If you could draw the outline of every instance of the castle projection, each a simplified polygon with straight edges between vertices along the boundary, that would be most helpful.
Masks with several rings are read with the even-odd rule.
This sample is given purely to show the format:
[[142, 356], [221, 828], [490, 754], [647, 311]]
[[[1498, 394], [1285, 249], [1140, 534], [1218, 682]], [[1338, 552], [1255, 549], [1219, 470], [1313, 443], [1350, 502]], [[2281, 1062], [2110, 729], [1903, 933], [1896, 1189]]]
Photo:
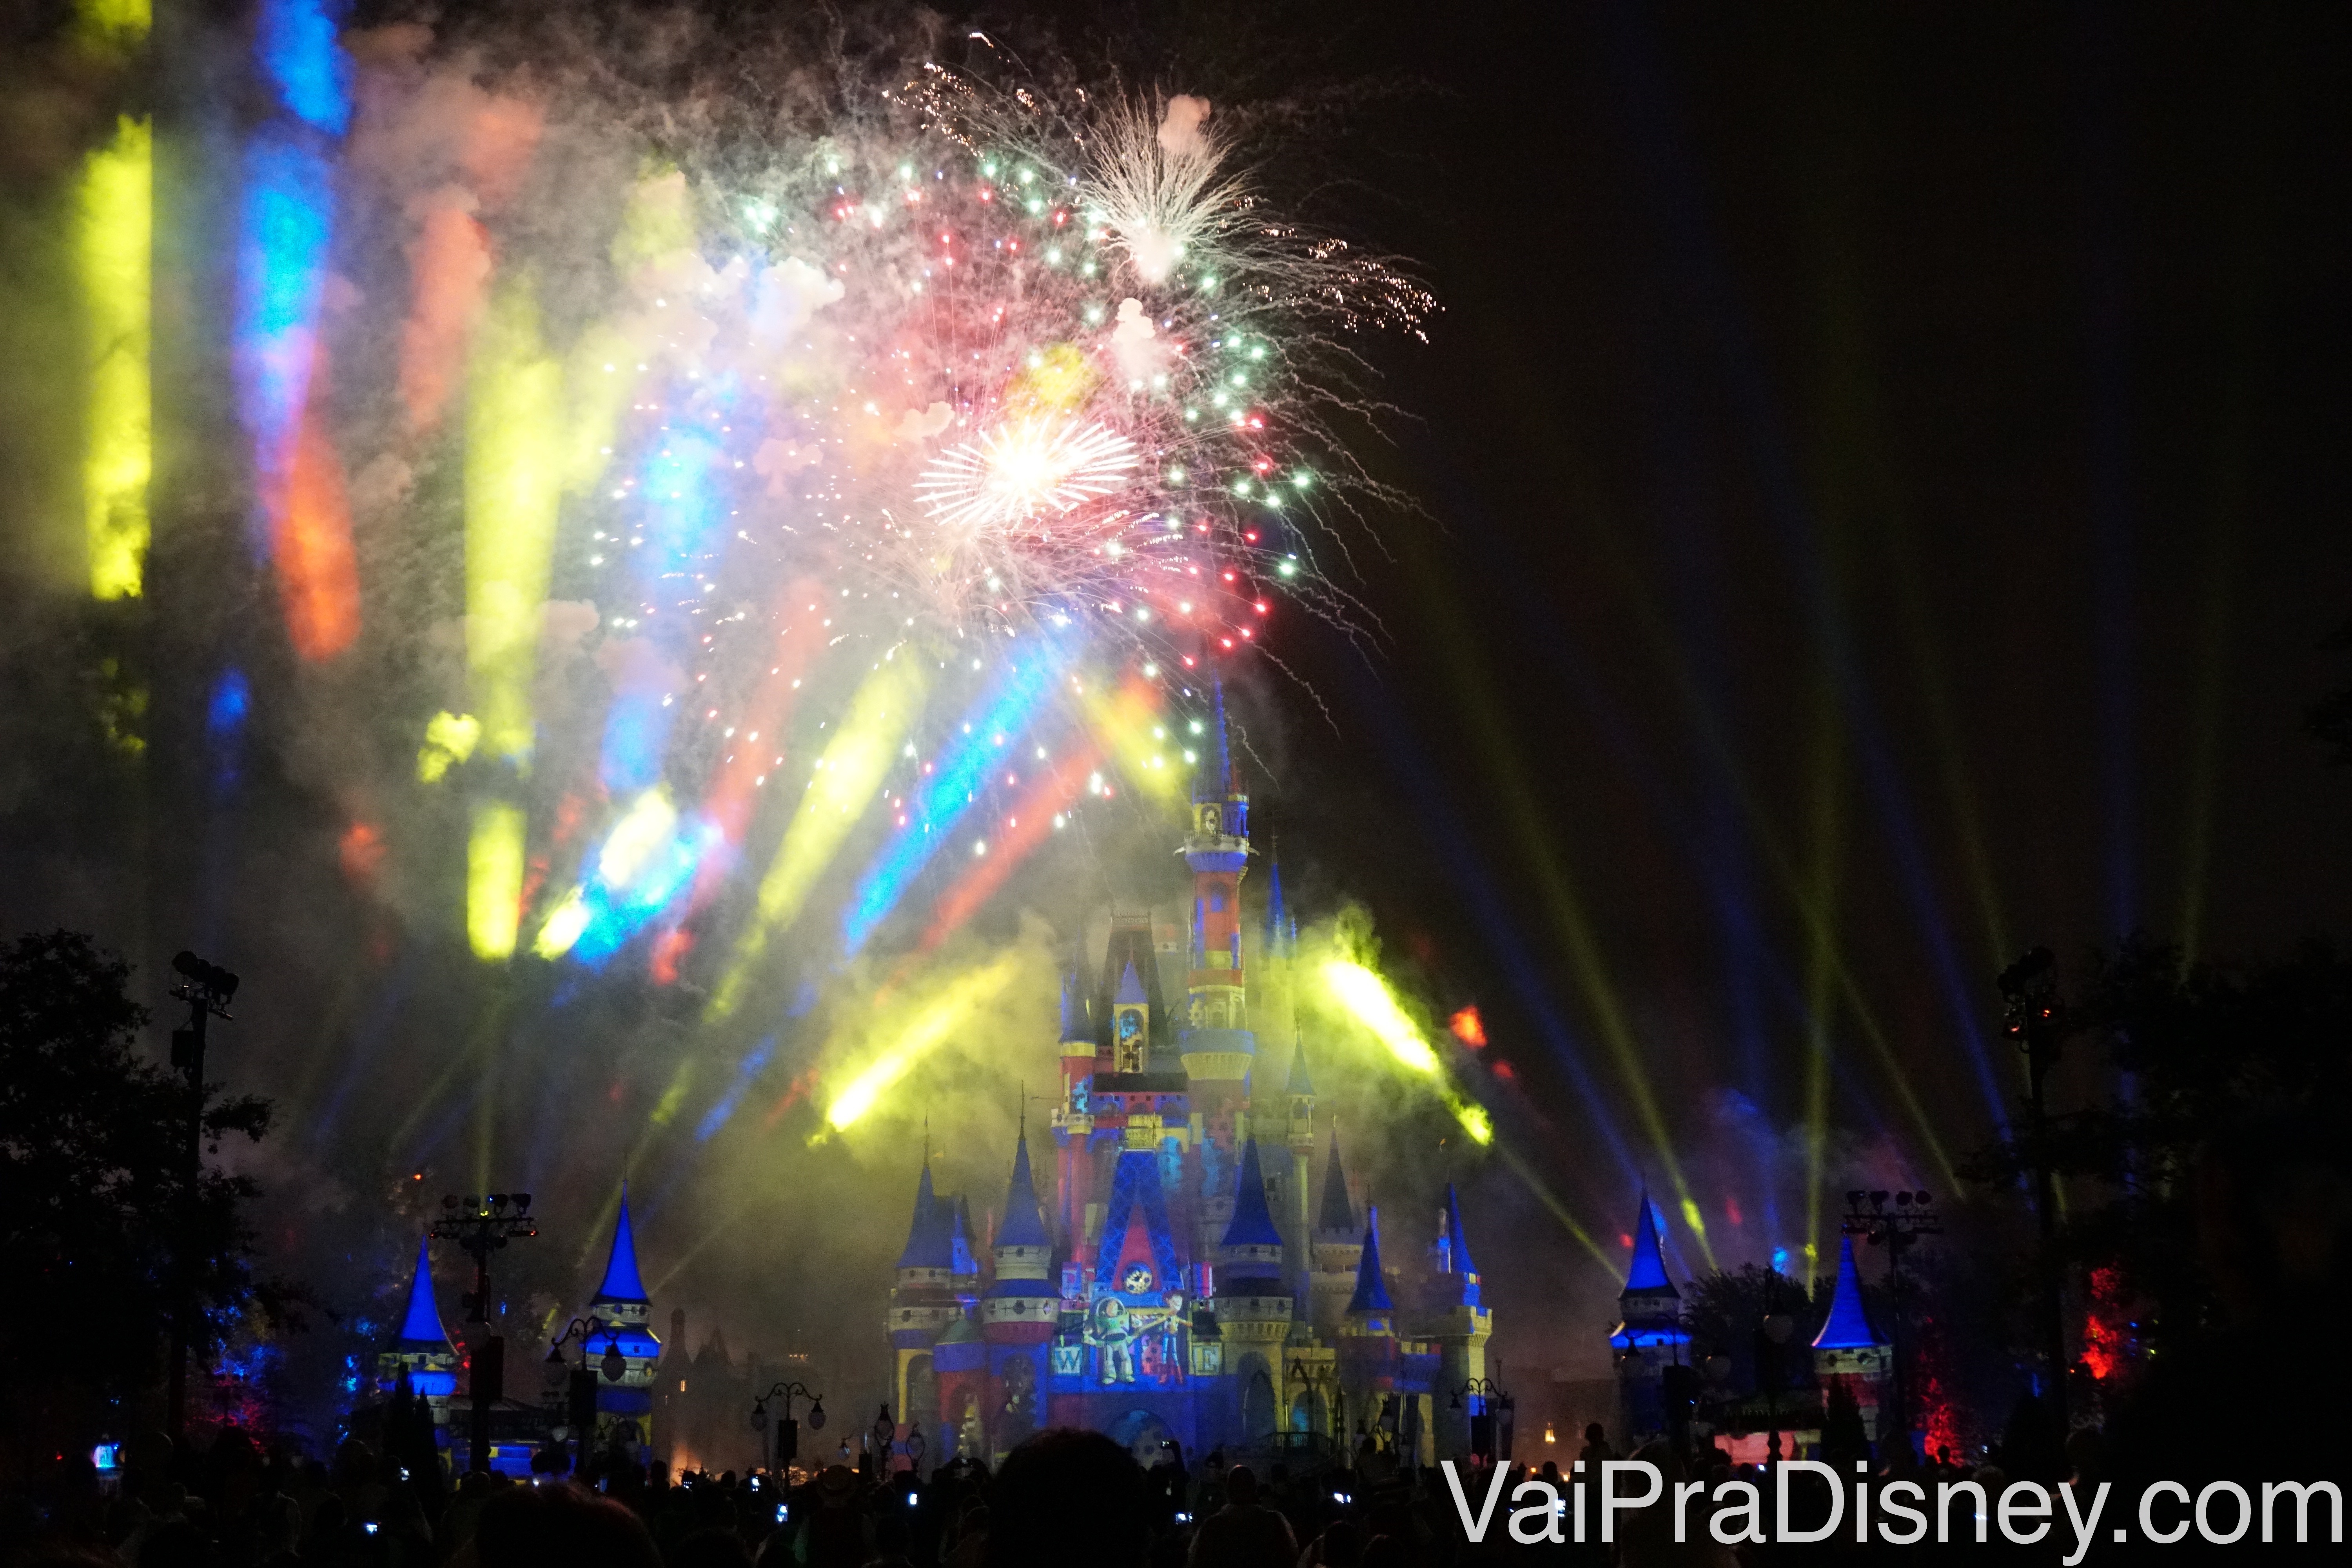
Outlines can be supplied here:
[[1276, 868], [1269, 877], [1255, 977], [1245, 968], [1242, 889], [1250, 857], [1247, 798], [1235, 784], [1220, 690], [1181, 852], [1192, 876], [1189, 918], [1181, 925], [1116, 913], [1094, 984], [1071, 975], [1063, 988], [1058, 1095], [1042, 1138], [1018, 1137], [996, 1234], [976, 1237], [967, 1199], [937, 1192], [927, 1152], [886, 1317], [901, 1432], [919, 1428], [932, 1461], [963, 1454], [993, 1461], [1041, 1426], [1080, 1426], [1108, 1433], [1148, 1463], [1173, 1441], [1188, 1452], [1276, 1448], [1307, 1456], [1379, 1451], [1404, 1463], [1429, 1463], [1492, 1441], [1481, 1394], [1491, 1322], [1452, 1187], [1430, 1206], [1437, 1236], [1411, 1278], [1384, 1263], [1380, 1215], [1351, 1195], [1337, 1131], [1319, 1127], [1307, 1043], [1296, 1039], [1280, 1071], [1263, 1057], [1251, 1023], [1251, 993], [1286, 986], [1296, 932]]

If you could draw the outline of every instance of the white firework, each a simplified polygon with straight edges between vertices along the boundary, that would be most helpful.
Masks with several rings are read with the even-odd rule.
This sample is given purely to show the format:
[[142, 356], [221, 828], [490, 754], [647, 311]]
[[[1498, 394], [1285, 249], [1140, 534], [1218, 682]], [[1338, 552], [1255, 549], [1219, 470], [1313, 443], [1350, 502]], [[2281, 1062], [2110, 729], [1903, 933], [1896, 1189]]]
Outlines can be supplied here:
[[975, 443], [958, 445], [928, 466], [913, 488], [919, 501], [933, 521], [946, 527], [974, 532], [1013, 527], [1044, 517], [1063, 515], [1119, 491], [1139, 462], [1134, 442], [1097, 422], [1078, 423], [1048, 419], [1024, 419], [988, 431]]
[[1218, 137], [1205, 127], [1211, 108], [1206, 100], [1176, 94], [1156, 120], [1143, 105], [1129, 100], [1110, 107], [1094, 131], [1090, 165], [1081, 185], [1089, 206], [1146, 284], [1160, 285], [1189, 258], [1202, 258], [1241, 223], [1246, 205], [1243, 182], [1220, 174], [1226, 152]]

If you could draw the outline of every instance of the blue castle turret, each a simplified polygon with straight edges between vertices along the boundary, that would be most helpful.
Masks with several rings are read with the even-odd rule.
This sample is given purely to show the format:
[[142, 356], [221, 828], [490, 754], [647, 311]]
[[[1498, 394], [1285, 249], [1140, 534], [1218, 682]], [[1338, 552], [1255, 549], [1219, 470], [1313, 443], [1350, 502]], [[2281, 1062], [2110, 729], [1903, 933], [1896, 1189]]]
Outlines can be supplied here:
[[1879, 1437], [1881, 1391], [1892, 1368], [1892, 1345], [1877, 1331], [1869, 1315], [1856, 1266], [1853, 1236], [1843, 1237], [1839, 1267], [1823, 1327], [1811, 1343], [1815, 1373], [1826, 1388], [1841, 1386], [1853, 1396], [1862, 1416], [1865, 1436], [1874, 1443]]
[[625, 1180], [621, 1191], [614, 1236], [603, 1278], [586, 1314], [605, 1325], [584, 1347], [593, 1362], [600, 1362], [611, 1349], [619, 1351], [624, 1373], [618, 1379], [600, 1375], [597, 1389], [598, 1446], [623, 1448], [642, 1461], [648, 1456], [651, 1437], [652, 1383], [662, 1344], [649, 1329], [651, 1305], [639, 1266]]
[[1664, 1268], [1657, 1215], [1645, 1191], [1641, 1197], [1627, 1280], [1620, 1297], [1621, 1322], [1609, 1338], [1615, 1355], [1624, 1426], [1630, 1438], [1635, 1441], [1665, 1431], [1667, 1423], [1663, 1391], [1664, 1367], [1688, 1364], [1688, 1336], [1679, 1322], [1680, 1298]]
[[376, 1380], [379, 1392], [389, 1394], [396, 1389], [401, 1375], [405, 1372], [413, 1393], [427, 1401], [437, 1426], [446, 1424], [451, 1399], [457, 1389], [459, 1360], [438, 1311], [430, 1271], [429, 1236], [421, 1237], [397, 1336], [377, 1357]]

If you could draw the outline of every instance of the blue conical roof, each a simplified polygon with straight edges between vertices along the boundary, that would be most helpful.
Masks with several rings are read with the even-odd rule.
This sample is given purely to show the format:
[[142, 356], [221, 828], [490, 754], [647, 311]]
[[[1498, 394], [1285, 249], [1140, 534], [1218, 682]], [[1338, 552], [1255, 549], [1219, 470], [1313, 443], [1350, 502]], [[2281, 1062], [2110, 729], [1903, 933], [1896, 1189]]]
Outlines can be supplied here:
[[421, 1237], [403, 1322], [394, 1346], [395, 1350], [448, 1352], [450, 1346], [446, 1329], [439, 1316], [429, 1268], [429, 1234]]
[[946, 1221], [950, 1236], [951, 1268], [956, 1275], [967, 1276], [978, 1274], [978, 1263], [971, 1246], [974, 1232], [970, 1220], [968, 1203], [961, 1194], [945, 1202], [947, 1211]]
[[650, 1300], [642, 1282], [634, 1240], [634, 1232], [625, 1181], [622, 1191], [616, 1227], [604, 1277], [596, 1295], [595, 1300], [635, 1303]]
[[1830, 1309], [1822, 1328], [1812, 1343], [1814, 1349], [1841, 1350], [1873, 1348], [1885, 1343], [1875, 1331], [1869, 1320], [1859, 1280], [1852, 1235], [1843, 1237], [1840, 1264]]
[[1015, 1159], [1007, 1195], [1004, 1222], [996, 1237], [996, 1246], [1043, 1247], [1050, 1246], [1034, 1183], [1024, 1129], [1017, 1140]]
[[1091, 1037], [1085, 1016], [1085, 1005], [1080, 993], [1078, 974], [1075, 971], [1065, 973], [1062, 992], [1060, 1042], [1086, 1042]]
[[1272, 1217], [1266, 1200], [1259, 1152], [1254, 1137], [1244, 1142], [1237, 1174], [1233, 1215], [1222, 1242], [1224, 1247], [1281, 1247], [1284, 1241]]
[[921, 1170], [908, 1239], [897, 1266], [900, 1268], [928, 1268], [950, 1269], [953, 1265], [953, 1244], [951, 1231], [936, 1199], [930, 1170], [927, 1160]]
[[1278, 859], [1270, 862], [1265, 922], [1265, 951], [1269, 957], [1286, 956], [1295, 928], [1286, 908]]
[[1316, 1091], [1310, 1076], [1302, 1036], [1296, 1038], [1286, 1089], [1286, 1093], [1293, 1096], [1311, 1095]]
[[1135, 966], [1131, 959], [1124, 967], [1119, 984], [1114, 997], [1115, 1005], [1148, 1005], [1148, 997]]
[[1356, 1287], [1348, 1309], [1349, 1313], [1391, 1311], [1392, 1305], [1386, 1289], [1379, 1247], [1377, 1205], [1368, 1208], [1368, 1216]]
[[1645, 1189], [1642, 1195], [1631, 1268], [1622, 1295], [1663, 1295], [1679, 1297], [1667, 1274], [1661, 1252], [1658, 1223]]
[[1467, 1247], [1462, 1215], [1454, 1184], [1450, 1181], [1446, 1187], [1445, 1200], [1447, 1228], [1448, 1256], [1451, 1270], [1458, 1274], [1475, 1274], [1476, 1270]]
[[1318, 1229], [1328, 1232], [1353, 1233], [1356, 1225], [1339, 1150], [1336, 1128], [1330, 1139], [1329, 1152], [1318, 1211]]

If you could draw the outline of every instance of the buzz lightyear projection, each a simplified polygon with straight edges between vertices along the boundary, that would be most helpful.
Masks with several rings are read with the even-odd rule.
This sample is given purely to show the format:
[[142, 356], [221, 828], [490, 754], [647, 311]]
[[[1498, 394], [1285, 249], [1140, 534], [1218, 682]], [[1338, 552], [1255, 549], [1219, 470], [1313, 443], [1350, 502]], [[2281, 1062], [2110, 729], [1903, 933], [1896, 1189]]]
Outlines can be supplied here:
[[1095, 1339], [1101, 1351], [1100, 1381], [1104, 1385], [1130, 1384], [1136, 1381], [1136, 1333], [1127, 1304], [1115, 1295], [1105, 1295], [1097, 1301], [1095, 1311]]
[[1118, 1289], [1097, 1297], [1090, 1311], [1088, 1340], [1099, 1350], [1098, 1374], [1102, 1386], [1131, 1385], [1140, 1381], [1165, 1385], [1184, 1380], [1183, 1356], [1177, 1338], [1183, 1320], [1184, 1298], [1180, 1289], [1157, 1296], [1155, 1272], [1149, 1264], [1131, 1263], [1119, 1278]]

